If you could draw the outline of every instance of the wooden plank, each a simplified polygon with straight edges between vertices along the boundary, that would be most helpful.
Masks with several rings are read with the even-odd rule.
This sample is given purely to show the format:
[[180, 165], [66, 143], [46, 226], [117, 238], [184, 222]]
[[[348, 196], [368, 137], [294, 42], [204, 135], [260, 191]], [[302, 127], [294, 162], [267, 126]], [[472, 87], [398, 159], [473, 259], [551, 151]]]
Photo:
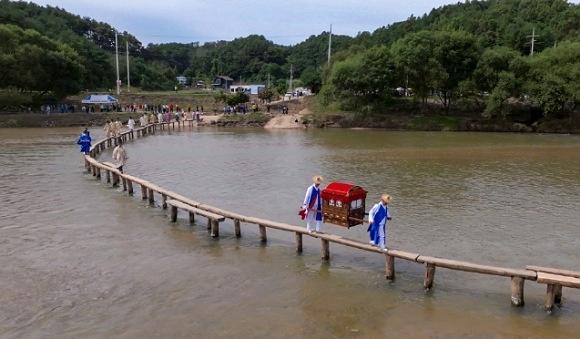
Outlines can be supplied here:
[[578, 278], [559, 275], [551, 274], [552, 273], [537, 272], [537, 283], [548, 284], [559, 285], [572, 288], [580, 288], [580, 279]]
[[417, 262], [424, 263], [433, 264], [439, 267], [462, 271], [493, 275], [512, 277], [514, 276], [521, 277], [528, 280], [536, 280], [536, 274], [533, 272], [528, 270], [514, 269], [492, 266], [476, 264], [468, 262], [425, 256], [420, 255], [417, 259]]
[[225, 217], [199, 209], [197, 208], [172, 199], [166, 201], [167, 205], [172, 206], [206, 217], [220, 222], [225, 220]]
[[537, 272], [542, 272], [571, 277], [580, 278], [580, 272], [576, 271], [552, 268], [536, 266], [528, 265], [530, 266], [526, 266], [526, 269], [529, 270]]

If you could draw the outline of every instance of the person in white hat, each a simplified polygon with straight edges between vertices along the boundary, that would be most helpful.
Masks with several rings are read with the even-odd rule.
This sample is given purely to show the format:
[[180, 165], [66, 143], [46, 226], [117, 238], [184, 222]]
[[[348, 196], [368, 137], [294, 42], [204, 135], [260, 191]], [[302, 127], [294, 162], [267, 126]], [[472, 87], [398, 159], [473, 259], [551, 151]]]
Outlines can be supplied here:
[[392, 199], [390, 195], [386, 194], [382, 194], [380, 202], [374, 205], [369, 212], [369, 225], [368, 229], [370, 240], [370, 244], [377, 246], [386, 251], [386, 228], [388, 220], [392, 220], [389, 211], [388, 206]]
[[312, 232], [312, 228], [315, 223], [315, 232], [321, 232], [322, 214], [322, 201], [320, 189], [320, 185], [324, 179], [318, 175], [313, 177], [313, 184], [309, 186], [306, 192], [304, 202], [302, 208], [301, 214], [306, 220], [306, 227], [308, 232]]

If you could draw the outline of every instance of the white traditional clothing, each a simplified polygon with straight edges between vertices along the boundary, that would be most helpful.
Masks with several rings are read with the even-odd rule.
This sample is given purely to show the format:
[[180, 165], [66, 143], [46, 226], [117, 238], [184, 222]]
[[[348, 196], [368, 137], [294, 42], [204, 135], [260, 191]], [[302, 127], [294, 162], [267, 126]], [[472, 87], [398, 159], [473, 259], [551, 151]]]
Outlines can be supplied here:
[[127, 152], [126, 151], [122, 145], [118, 145], [113, 151], [112, 156], [113, 159], [119, 167], [119, 171], [123, 172], [123, 167], [126, 163], [128, 158]]
[[302, 208], [305, 212], [305, 217], [307, 222], [306, 227], [308, 232], [311, 232], [313, 224], [315, 223], [315, 228], [316, 232], [321, 232], [322, 212], [322, 201], [320, 193], [321, 193], [320, 187], [313, 184], [309, 186], [306, 192], [304, 202]]
[[143, 116], [140, 117], [140, 126], [143, 127], [147, 125], [147, 117], [143, 115]]
[[112, 128], [110, 123], [105, 123], [104, 127], [103, 128], [106, 133], [106, 137], [109, 138], [111, 137], [112, 133]]
[[160, 111], [157, 115], [157, 119], [158, 121], [156, 122], [160, 123], [163, 123], [163, 115]]
[[130, 131], [133, 131], [135, 126], [135, 121], [131, 118], [130, 118], [127, 123], [127, 126]]

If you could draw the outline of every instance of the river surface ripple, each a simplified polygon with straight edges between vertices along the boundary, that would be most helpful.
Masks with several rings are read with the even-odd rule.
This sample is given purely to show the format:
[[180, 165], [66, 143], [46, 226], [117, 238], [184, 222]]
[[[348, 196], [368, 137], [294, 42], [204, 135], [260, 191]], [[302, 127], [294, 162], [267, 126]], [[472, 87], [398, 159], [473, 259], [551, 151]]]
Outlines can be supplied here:
[[[509, 304], [509, 279], [437, 269], [434, 290], [426, 295], [422, 288], [423, 267], [403, 261], [396, 262], [397, 278], [391, 283], [384, 280], [384, 258], [331, 243], [331, 264], [320, 263], [318, 241], [305, 238], [303, 255], [294, 254], [293, 234], [268, 230], [269, 244], [261, 246], [255, 225], [242, 226], [243, 239], [235, 239], [230, 221], [223, 224], [219, 241], [209, 238], [203, 222], [190, 228], [184, 214], [174, 226], [161, 209], [149, 207], [137, 194], [133, 199], [83, 173], [82, 158], [74, 144], [79, 129], [0, 129], [0, 177], [2, 204], [0, 211], [0, 336], [8, 338], [149, 337], [423, 337], [577, 337], [580, 330], [580, 290], [564, 289], [564, 306], [549, 316], [542, 311], [545, 285], [526, 282], [526, 307], [513, 309]], [[165, 133], [128, 143], [129, 161], [127, 172], [200, 201], [248, 215], [299, 224], [297, 212], [311, 176], [319, 173], [328, 180], [350, 180], [369, 190], [368, 207], [385, 191], [394, 196], [388, 242], [391, 247], [429, 255], [516, 268], [531, 264], [580, 270], [580, 138], [576, 136], [463, 133], [430, 133], [336, 130], [280, 131], [216, 129], [207, 128]], [[359, 226], [348, 230], [325, 224], [326, 231], [365, 241], [367, 228]], [[100, 159], [110, 159], [108, 151]]]

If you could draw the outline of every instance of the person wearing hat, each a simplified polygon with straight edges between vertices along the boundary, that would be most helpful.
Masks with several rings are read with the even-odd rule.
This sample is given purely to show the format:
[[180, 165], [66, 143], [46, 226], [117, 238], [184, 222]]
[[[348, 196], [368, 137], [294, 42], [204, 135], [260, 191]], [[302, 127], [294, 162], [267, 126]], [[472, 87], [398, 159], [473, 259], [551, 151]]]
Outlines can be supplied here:
[[320, 176], [314, 176], [312, 180], [313, 180], [313, 184], [309, 186], [306, 192], [304, 201], [300, 215], [307, 220], [306, 227], [308, 232], [312, 232], [312, 228], [314, 223], [316, 232], [321, 232], [322, 212], [322, 201], [320, 189], [320, 185], [324, 179]]
[[377, 246], [384, 250], [386, 249], [386, 228], [388, 220], [392, 220], [389, 211], [388, 206], [392, 199], [390, 195], [386, 194], [382, 194], [380, 202], [374, 205], [369, 212], [369, 227], [367, 230], [369, 233], [370, 240], [370, 244]]

